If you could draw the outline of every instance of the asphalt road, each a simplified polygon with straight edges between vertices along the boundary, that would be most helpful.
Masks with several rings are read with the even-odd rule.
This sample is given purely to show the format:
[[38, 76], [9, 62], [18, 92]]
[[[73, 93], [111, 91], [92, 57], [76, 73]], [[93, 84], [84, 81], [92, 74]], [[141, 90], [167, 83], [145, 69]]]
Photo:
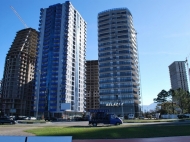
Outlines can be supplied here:
[[[77, 122], [50, 122], [39, 124], [40, 123], [30, 124], [23, 124], [7, 125], [0, 125], [0, 136], [35, 136], [32, 134], [24, 132], [25, 130], [30, 129], [43, 127], [54, 126], [60, 127], [61, 126], [88, 126], [88, 121], [79, 121]], [[190, 125], [190, 122], [188, 121], [184, 121], [186, 122], [167, 122], [151, 123], [124, 123], [121, 125], [135, 126], [133, 127], [140, 125]], [[98, 125], [101, 126], [105, 126], [103, 125]]]

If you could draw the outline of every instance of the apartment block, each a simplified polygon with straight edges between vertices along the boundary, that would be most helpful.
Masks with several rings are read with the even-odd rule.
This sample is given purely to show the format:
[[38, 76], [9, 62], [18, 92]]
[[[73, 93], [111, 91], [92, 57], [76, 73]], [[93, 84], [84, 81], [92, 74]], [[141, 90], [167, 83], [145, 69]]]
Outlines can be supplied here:
[[[73, 6], [69, 1], [64, 2], [66, 3], [52, 5], [47, 8], [41, 8], [40, 12], [39, 29], [40, 32], [39, 37], [37, 61], [36, 69], [35, 74], [35, 94], [34, 107], [35, 115], [39, 117], [48, 115], [49, 116], [62, 117], [65, 113], [69, 113], [71, 115], [84, 112], [85, 83], [86, 42], [86, 23], [80, 14]], [[69, 104], [71, 109], [63, 109], [61, 104]]]
[[139, 115], [140, 93], [139, 65], [138, 52], [136, 37], [137, 35], [133, 25], [133, 20], [131, 12], [126, 8], [115, 8], [113, 9], [106, 10], [98, 14], [98, 48], [99, 52], [98, 56], [99, 66], [99, 86], [100, 104], [100, 108], [105, 109], [109, 109], [109, 111], [118, 115], [126, 116], [131, 113], [137, 116]]
[[171, 85], [171, 89], [175, 90], [180, 88], [184, 90], [189, 91], [188, 82], [189, 76], [188, 78], [187, 70], [189, 73], [189, 69], [186, 69], [186, 62], [184, 61], [176, 61], [172, 63], [169, 67], [170, 79]]
[[100, 108], [99, 103], [99, 75], [98, 64], [98, 60], [87, 60], [86, 63], [86, 109], [84, 109], [88, 112], [91, 109], [98, 109]]
[[14, 40], [6, 56], [2, 84], [2, 99], [3, 111], [4, 115], [21, 115], [32, 116], [33, 114], [32, 110], [33, 102], [34, 78], [34, 74], [36, 59], [36, 52], [38, 36], [38, 32], [35, 29], [29, 28], [18, 31]]

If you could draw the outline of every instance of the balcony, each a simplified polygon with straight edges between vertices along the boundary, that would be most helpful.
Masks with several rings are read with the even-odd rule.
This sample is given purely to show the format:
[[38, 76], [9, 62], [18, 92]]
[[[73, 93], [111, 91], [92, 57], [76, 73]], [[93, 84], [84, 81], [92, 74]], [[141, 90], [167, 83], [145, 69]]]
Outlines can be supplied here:
[[54, 76], [57, 76], [58, 74], [58, 72], [52, 72], [53, 77]]
[[57, 99], [55, 96], [54, 98], [50, 98], [50, 101], [56, 101]]
[[49, 109], [49, 111], [54, 112], [52, 111], [56, 111], [56, 109]]
[[58, 63], [59, 59], [60, 58], [53, 58], [53, 61], [57, 61]]
[[39, 93], [40, 98], [41, 97], [46, 96], [46, 94], [44, 93]]
[[51, 64], [54, 66], [58, 66], [60, 64], [56, 63]]
[[61, 98], [61, 100], [65, 100], [65, 98]]
[[44, 109], [38, 109], [38, 112], [44, 112], [46, 110]]
[[52, 82], [51, 85], [57, 85], [59, 83], [55, 82]]
[[58, 77], [52, 77], [51, 79], [55, 81], [58, 80]]
[[[45, 98], [39, 98], [39, 101], [45, 101]], [[40, 105], [40, 104], [39, 103], [39, 105]]]
[[41, 87], [45, 87], [46, 85], [46, 83], [41, 84], [43, 83], [40, 84]]
[[40, 88], [40, 91], [46, 91], [46, 88]]

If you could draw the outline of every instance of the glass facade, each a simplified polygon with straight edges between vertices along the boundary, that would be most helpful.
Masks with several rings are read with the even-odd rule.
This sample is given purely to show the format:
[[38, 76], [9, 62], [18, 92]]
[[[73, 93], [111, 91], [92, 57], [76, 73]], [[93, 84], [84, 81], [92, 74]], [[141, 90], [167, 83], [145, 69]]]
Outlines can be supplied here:
[[133, 26], [132, 17], [130, 11], [126, 8], [119, 8], [117, 9], [112, 9], [101, 12], [98, 15], [98, 44], [99, 56], [98, 54], [99, 60], [99, 85], [100, 103], [100, 107], [104, 109], [109, 109], [109, 111], [118, 115], [123, 115], [127, 116], [128, 114], [132, 113], [138, 116], [139, 111], [140, 97], [140, 86], [139, 71], [138, 50], [136, 42], [136, 32]]
[[66, 1], [65, 3], [61, 4], [56, 4], [40, 10], [39, 31], [40, 31], [39, 35], [37, 63], [36, 67], [35, 78], [35, 95], [34, 110], [37, 116], [46, 112], [53, 114], [58, 113], [62, 113], [61, 107], [61, 103], [71, 103], [71, 111], [76, 112], [83, 112], [84, 110], [85, 81], [85, 71], [86, 33], [86, 23], [70, 2]]

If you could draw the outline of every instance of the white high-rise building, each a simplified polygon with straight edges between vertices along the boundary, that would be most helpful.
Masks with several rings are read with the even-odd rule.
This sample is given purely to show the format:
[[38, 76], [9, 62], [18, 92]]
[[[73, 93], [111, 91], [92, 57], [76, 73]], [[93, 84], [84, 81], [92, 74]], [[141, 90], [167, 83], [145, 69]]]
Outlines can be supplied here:
[[75, 113], [84, 111], [85, 80], [86, 44], [86, 23], [79, 13], [68, 0], [65, 3], [52, 5], [47, 8], [43, 8], [40, 10], [39, 39], [37, 62], [35, 76], [35, 92], [34, 111], [36, 112], [36, 116], [41, 116], [47, 114], [53, 116], [60, 117], [63, 112], [61, 108], [61, 103], [69, 103], [71, 106], [71, 110], [67, 113], [71, 112]]
[[138, 49], [136, 41], [136, 32], [133, 26], [133, 22], [132, 15], [127, 8], [114, 8], [116, 9], [111, 9], [98, 13], [98, 33], [99, 65], [99, 86], [100, 104], [100, 108], [105, 109], [109, 109], [110, 112], [120, 115], [128, 116], [128, 114], [135, 114], [137, 118], [138, 114], [139, 116], [140, 92], [139, 65], [138, 54]]

